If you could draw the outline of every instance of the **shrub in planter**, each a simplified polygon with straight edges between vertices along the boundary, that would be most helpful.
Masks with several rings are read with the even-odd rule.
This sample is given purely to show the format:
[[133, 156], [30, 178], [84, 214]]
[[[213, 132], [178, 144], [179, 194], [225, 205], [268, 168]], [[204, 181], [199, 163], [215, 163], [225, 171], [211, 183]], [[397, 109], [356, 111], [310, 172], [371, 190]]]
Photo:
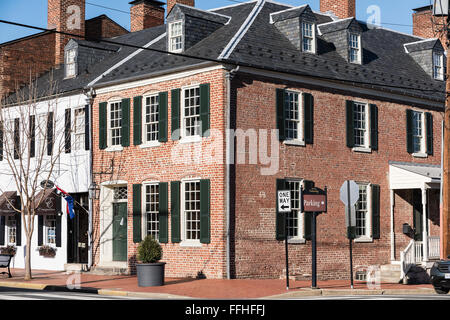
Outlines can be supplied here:
[[138, 284], [140, 287], [159, 286], [164, 285], [164, 275], [165, 263], [159, 261], [162, 257], [162, 247], [153, 237], [149, 235], [139, 244], [138, 248], [138, 252], [137, 259], [139, 263], [136, 266], [137, 270]]
[[39, 254], [40, 256], [49, 257], [54, 257], [56, 254], [56, 249], [48, 245], [44, 245], [40, 247], [39, 248]]
[[16, 247], [12, 245], [8, 245], [8, 246], [0, 248], [0, 254], [5, 254], [13, 256], [15, 256], [16, 252]]

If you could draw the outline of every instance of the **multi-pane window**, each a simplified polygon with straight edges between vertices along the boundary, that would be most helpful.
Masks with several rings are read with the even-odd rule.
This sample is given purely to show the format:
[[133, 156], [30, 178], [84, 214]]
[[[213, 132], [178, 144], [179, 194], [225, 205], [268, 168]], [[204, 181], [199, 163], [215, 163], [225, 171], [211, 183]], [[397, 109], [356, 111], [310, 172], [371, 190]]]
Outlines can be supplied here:
[[183, 39], [182, 35], [183, 31], [183, 25], [181, 21], [177, 22], [174, 22], [169, 24], [169, 47], [171, 52], [177, 52], [182, 50], [183, 46]]
[[84, 150], [85, 146], [85, 110], [84, 108], [74, 109], [74, 149], [77, 150]]
[[121, 186], [117, 187], [114, 187], [113, 190], [113, 197], [115, 201], [125, 200], [126, 201], [128, 197], [127, 190], [127, 186]]
[[365, 237], [369, 236], [368, 231], [369, 220], [368, 199], [368, 184], [359, 184], [359, 199], [355, 206], [356, 220], [356, 237]]
[[200, 181], [189, 181], [183, 183], [183, 200], [184, 232], [185, 240], [200, 240]]
[[413, 114], [413, 152], [415, 153], [419, 153], [424, 151], [424, 127], [423, 129], [424, 123], [424, 114], [421, 112], [414, 111]]
[[45, 236], [46, 244], [49, 245], [55, 245], [56, 243], [56, 215], [48, 215], [46, 216], [45, 217], [45, 224], [44, 222], [45, 228], [44, 227], [45, 232]]
[[110, 143], [111, 146], [116, 146], [121, 145], [121, 144], [122, 136], [121, 138], [122, 132], [121, 128], [122, 126], [122, 109], [121, 102], [112, 102], [114, 103], [110, 103], [109, 121]]
[[349, 61], [352, 63], [359, 63], [360, 61], [360, 49], [361, 51], [360, 44], [360, 38], [358, 34], [350, 33], [349, 36]]
[[184, 94], [183, 115], [183, 120], [185, 136], [195, 136], [200, 135], [200, 87], [195, 87], [193, 88], [183, 89]]
[[443, 80], [444, 78], [443, 56], [443, 54], [439, 53], [438, 53], [433, 53], [433, 68], [434, 78], [438, 80]]
[[72, 50], [68, 50], [65, 54], [65, 63], [66, 77], [72, 77], [76, 76], [76, 50], [74, 49], [70, 49]]
[[153, 95], [145, 98], [144, 118], [144, 122], [145, 134], [144, 136], [147, 142], [158, 141], [159, 136], [158, 132], [159, 132], [158, 124], [159, 118], [159, 95]]
[[292, 210], [289, 214], [288, 212], [287, 221], [288, 239], [298, 239], [303, 238], [303, 232], [302, 228], [303, 224], [302, 221], [303, 217], [301, 214], [300, 192], [301, 188], [301, 181], [288, 181], [288, 187], [290, 191], [291, 195], [291, 210]]
[[302, 50], [305, 52], [314, 52], [314, 24], [306, 22], [302, 22]]
[[302, 135], [301, 134], [302, 130], [301, 119], [302, 119], [301, 114], [301, 107], [300, 109], [301, 104], [300, 100], [301, 94], [294, 92], [286, 91], [285, 96], [285, 118], [286, 138], [289, 140], [300, 140]]
[[360, 103], [354, 103], [353, 106], [354, 110], [353, 111], [353, 116], [354, 140], [355, 138], [354, 145], [357, 147], [368, 147], [368, 118], [367, 105]]
[[155, 239], [159, 239], [159, 220], [158, 216], [159, 210], [159, 184], [151, 184], [149, 185], [145, 185], [145, 218], [146, 234], [151, 236]]
[[16, 217], [14, 216], [7, 216], [7, 222], [6, 220], [7, 230], [7, 243], [8, 245], [12, 245], [16, 244], [17, 227], [16, 221]]

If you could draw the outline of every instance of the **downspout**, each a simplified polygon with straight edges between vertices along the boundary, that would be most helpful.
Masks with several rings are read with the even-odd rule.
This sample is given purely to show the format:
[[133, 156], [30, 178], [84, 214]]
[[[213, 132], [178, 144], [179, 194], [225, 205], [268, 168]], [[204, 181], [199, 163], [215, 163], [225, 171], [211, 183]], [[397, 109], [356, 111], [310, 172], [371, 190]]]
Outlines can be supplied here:
[[227, 279], [231, 279], [231, 260], [230, 256], [231, 240], [231, 227], [230, 222], [231, 216], [230, 201], [231, 203], [230, 186], [230, 166], [233, 160], [231, 157], [233, 150], [230, 149], [235, 145], [230, 139], [233, 139], [233, 135], [231, 135], [231, 82], [234, 76], [239, 70], [239, 66], [235, 67], [237, 68], [231, 70], [226, 73], [226, 87], [227, 92], [226, 119], [226, 129], [225, 133], [226, 137], [226, 153], [225, 176], [225, 188], [226, 196], [225, 194], [226, 204], [226, 267]]

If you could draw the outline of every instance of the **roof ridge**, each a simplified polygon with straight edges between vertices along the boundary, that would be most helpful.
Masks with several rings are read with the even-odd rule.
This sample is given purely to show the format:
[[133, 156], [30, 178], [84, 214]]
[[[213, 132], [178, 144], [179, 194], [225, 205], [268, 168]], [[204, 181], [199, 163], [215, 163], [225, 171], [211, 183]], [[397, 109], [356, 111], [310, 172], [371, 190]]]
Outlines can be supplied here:
[[270, 23], [273, 24], [273, 15], [278, 14], [284, 13], [290, 11], [297, 10], [301, 8], [309, 6], [308, 4], [305, 4], [300, 6], [294, 7], [293, 7], [279, 11], [270, 13], [269, 15], [270, 19]]
[[212, 8], [205, 11], [210, 12], [212, 12], [213, 11], [225, 9], [240, 6], [250, 4], [259, 0], [252, 0], [250, 1], [244, 2], [240, 2], [235, 4], [224, 6], [216, 8]]
[[[222, 14], [205, 10], [198, 8], [194, 7], [179, 3], [177, 3], [178, 6], [187, 7], [187, 8], [206, 13], [217, 15], [222, 17], [227, 18], [230, 20], [232, 19], [232, 17]], [[228, 22], [229, 24], [229, 21]]]

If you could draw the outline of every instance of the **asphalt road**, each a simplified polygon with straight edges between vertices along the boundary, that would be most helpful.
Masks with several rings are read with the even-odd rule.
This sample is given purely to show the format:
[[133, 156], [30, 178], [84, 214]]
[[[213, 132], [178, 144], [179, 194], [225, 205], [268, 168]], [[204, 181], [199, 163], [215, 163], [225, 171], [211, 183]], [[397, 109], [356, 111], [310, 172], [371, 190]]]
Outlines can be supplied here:
[[117, 296], [109, 296], [99, 295], [91, 293], [84, 293], [62, 292], [47, 291], [15, 288], [0, 287], [0, 300], [142, 300], [138, 298]]
[[295, 300], [354, 300], [358, 301], [371, 300], [426, 300], [430, 301], [430, 300], [434, 301], [439, 300], [450, 301], [450, 294], [444, 295], [432, 294], [434, 295], [379, 295], [369, 296], [371, 295], [366, 296], [362, 295], [356, 296], [329, 296], [323, 297], [325, 296], [315, 297], [307, 297], [295, 298]]

